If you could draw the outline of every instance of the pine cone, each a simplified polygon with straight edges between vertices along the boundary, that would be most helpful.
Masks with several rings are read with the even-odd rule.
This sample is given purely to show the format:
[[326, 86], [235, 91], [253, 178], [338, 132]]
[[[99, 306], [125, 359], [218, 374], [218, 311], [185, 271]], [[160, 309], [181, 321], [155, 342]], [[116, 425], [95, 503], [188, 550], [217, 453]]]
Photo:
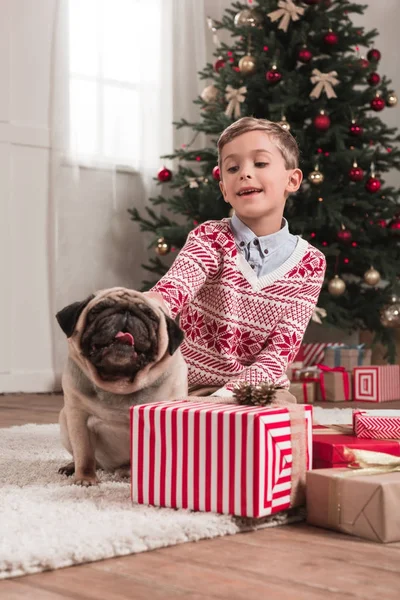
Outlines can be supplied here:
[[247, 405], [252, 404], [252, 399], [251, 401], [252, 393], [252, 387], [248, 383], [244, 382], [239, 382], [233, 391], [233, 396], [237, 404], [242, 405]]
[[275, 385], [267, 382], [263, 382], [258, 385], [253, 387], [251, 395], [252, 403], [256, 406], [266, 406], [272, 403], [277, 389]]

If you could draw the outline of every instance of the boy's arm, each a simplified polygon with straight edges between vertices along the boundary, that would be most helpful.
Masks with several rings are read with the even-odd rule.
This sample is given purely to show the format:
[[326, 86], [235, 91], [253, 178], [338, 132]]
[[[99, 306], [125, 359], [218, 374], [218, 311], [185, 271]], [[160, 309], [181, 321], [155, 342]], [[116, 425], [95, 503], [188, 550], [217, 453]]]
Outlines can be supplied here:
[[256, 385], [264, 381], [268, 381], [285, 388], [289, 388], [290, 384], [285, 375], [287, 368], [294, 359], [300, 347], [304, 334], [317, 302], [323, 282], [326, 265], [324, 257], [322, 257], [321, 268], [316, 271], [305, 281], [292, 305], [288, 308], [283, 317], [269, 337], [267, 346], [258, 356], [254, 363], [250, 366], [245, 368], [239, 375], [231, 379], [213, 395], [218, 396], [231, 396], [237, 383], [245, 381], [252, 385]]
[[148, 293], [150, 295], [156, 293], [161, 295], [168, 308], [171, 317], [174, 319], [185, 305], [193, 299], [208, 277], [217, 271], [218, 267], [218, 259], [217, 254], [212, 247], [210, 239], [203, 232], [202, 225], [189, 233], [188, 237], [186, 242], [168, 271]]

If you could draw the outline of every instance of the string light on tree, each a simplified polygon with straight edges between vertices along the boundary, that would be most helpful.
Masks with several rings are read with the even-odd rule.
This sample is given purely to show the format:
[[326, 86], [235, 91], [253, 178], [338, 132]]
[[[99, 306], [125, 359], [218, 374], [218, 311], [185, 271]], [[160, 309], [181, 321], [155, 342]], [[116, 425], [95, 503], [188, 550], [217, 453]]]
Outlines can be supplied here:
[[365, 273], [363, 278], [365, 283], [369, 285], [370, 286], [376, 286], [379, 282], [381, 280], [381, 276], [379, 272], [372, 265]]
[[328, 289], [329, 293], [333, 296], [338, 296], [342, 295], [345, 291], [346, 289], [346, 285], [344, 281], [337, 275], [335, 275], [333, 279], [331, 279], [328, 283]]
[[389, 230], [395, 234], [400, 236], [400, 218], [398, 217], [397, 217], [391, 221], [389, 225]]

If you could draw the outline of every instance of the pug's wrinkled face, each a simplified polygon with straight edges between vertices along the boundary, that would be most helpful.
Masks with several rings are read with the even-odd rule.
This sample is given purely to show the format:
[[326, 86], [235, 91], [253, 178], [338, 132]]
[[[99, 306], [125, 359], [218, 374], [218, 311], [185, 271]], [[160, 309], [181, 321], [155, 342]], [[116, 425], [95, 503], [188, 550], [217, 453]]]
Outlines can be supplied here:
[[155, 361], [158, 353], [159, 319], [150, 307], [142, 302], [122, 302], [111, 299], [105, 299], [94, 306], [87, 314], [85, 329], [81, 338], [81, 348], [83, 355], [93, 364], [102, 380], [112, 381], [127, 378], [133, 381], [137, 373], [146, 365]]

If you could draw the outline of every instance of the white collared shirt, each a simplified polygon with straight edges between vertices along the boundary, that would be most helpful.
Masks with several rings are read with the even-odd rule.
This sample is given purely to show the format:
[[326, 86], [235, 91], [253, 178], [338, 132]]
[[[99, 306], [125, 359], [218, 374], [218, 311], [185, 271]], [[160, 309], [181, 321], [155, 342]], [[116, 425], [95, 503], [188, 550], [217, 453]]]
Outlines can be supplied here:
[[253, 269], [257, 277], [261, 277], [272, 272], [281, 266], [291, 255], [295, 249], [299, 238], [289, 232], [287, 220], [283, 217], [281, 229], [275, 233], [259, 237], [235, 215], [233, 215], [230, 224], [238, 250]]

